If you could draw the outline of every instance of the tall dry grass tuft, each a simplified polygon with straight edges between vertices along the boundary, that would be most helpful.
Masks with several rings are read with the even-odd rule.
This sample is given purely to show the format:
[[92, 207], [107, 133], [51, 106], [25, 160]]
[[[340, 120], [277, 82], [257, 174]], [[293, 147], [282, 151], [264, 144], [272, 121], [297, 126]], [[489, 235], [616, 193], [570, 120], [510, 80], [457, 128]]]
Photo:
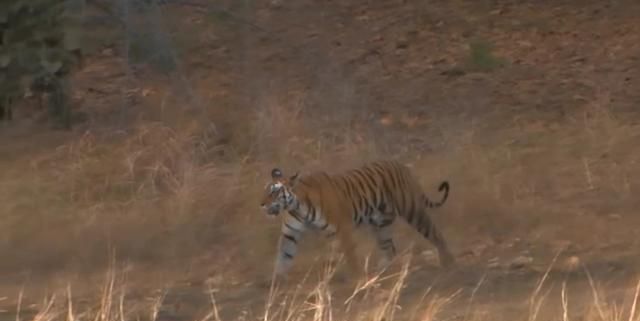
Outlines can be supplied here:
[[543, 288], [549, 276], [549, 274], [557, 259], [560, 254], [558, 252], [536, 285], [533, 292], [529, 299], [529, 321], [533, 321], [537, 320], [539, 313], [545, 302], [551, 290], [549, 287], [544, 293]]
[[[401, 299], [408, 277], [410, 258], [405, 254], [398, 270], [385, 276], [376, 275], [355, 286], [353, 294], [345, 297], [335, 292], [334, 285], [330, 280], [335, 276], [337, 266], [329, 264], [314, 273], [310, 271], [299, 283], [288, 289], [274, 286], [269, 292], [263, 314], [257, 319], [272, 321], [312, 320], [316, 321], [417, 320], [425, 321], [454, 319], [475, 320], [508, 320], [507, 316], [498, 315], [502, 302], [497, 301], [481, 305], [473, 302], [459, 302], [463, 289], [444, 296], [428, 287], [419, 300]], [[77, 302], [86, 302], [86, 298], [73, 297], [70, 285], [60, 292], [46, 297], [37, 307], [37, 312], [30, 317], [23, 317], [18, 309], [16, 320], [89, 321], [162, 320], [166, 302], [167, 291], [156, 291], [144, 302], [127, 293], [126, 279], [113, 262], [104, 278], [98, 297], [89, 304], [78, 305]], [[591, 280], [592, 302], [573, 302], [566, 282], [562, 282], [560, 291], [551, 294], [550, 287], [545, 285], [549, 269], [536, 285], [527, 303], [521, 307], [518, 319], [539, 320], [543, 314], [545, 319], [603, 321], [640, 321], [637, 311], [638, 298], [640, 294], [640, 281], [630, 288], [622, 305], [617, 298], [607, 298], [604, 291], [596, 286], [595, 280]], [[203, 295], [208, 297], [209, 309], [202, 317], [192, 320], [217, 321], [243, 319], [242, 313], [236, 318], [229, 315], [229, 307], [221, 306], [213, 291], [210, 287]], [[554, 299], [559, 301], [561, 309], [552, 309]], [[570, 302], [583, 308], [578, 309], [570, 307]], [[310, 280], [313, 274], [320, 276], [317, 280]], [[240, 311], [237, 305], [231, 309]], [[226, 311], [226, 317], [221, 314], [222, 310]]]
[[[233, 195], [238, 193], [252, 174], [241, 171], [242, 165], [218, 161], [207, 157], [217, 146], [205, 135], [206, 129], [194, 127], [173, 128], [157, 123], [144, 123], [135, 128], [132, 134], [119, 138], [97, 136], [89, 132], [49, 153], [43, 153], [27, 164], [15, 164], [23, 168], [14, 175], [6, 177], [5, 211], [9, 214], [0, 226], [7, 240], [6, 246], [23, 250], [14, 253], [15, 257], [2, 263], [23, 266], [56, 266], [62, 264], [88, 263], [103, 254], [109, 244], [121, 249], [123, 255], [139, 256], [143, 252], [151, 253], [145, 257], [170, 256], [179, 252], [179, 247], [197, 247], [203, 241], [195, 239], [207, 234], [207, 230], [216, 219], [215, 214], [241, 200]], [[71, 253], [82, 262], [65, 262]], [[52, 253], [50, 257], [35, 254], [37, 250]], [[172, 242], [176, 245], [166, 253], [162, 253]]]
[[[344, 258], [316, 265], [294, 284], [285, 287], [274, 283], [268, 293], [263, 311], [257, 319], [268, 321], [286, 321], [309, 320], [319, 321], [410, 320], [510, 320], [514, 311], [518, 311], [517, 319], [538, 320], [636, 321], [640, 319], [637, 312], [638, 299], [640, 295], [640, 281], [630, 285], [623, 300], [615, 296], [609, 296], [585, 270], [591, 291], [591, 297], [581, 295], [564, 280], [559, 291], [552, 291], [553, 284], [549, 284], [552, 262], [534, 286], [530, 295], [522, 305], [514, 301], [502, 302], [498, 300], [477, 302], [473, 299], [484, 278], [470, 292], [461, 288], [446, 296], [444, 291], [426, 287], [419, 296], [404, 293], [409, 282], [414, 282], [410, 276], [412, 256], [404, 253], [398, 259], [400, 265], [387, 271], [370, 275], [361, 282], [352, 282], [352, 294], [340, 293], [333, 281], [344, 266]], [[39, 303], [35, 305], [36, 311], [29, 316], [22, 315], [19, 301], [15, 319], [19, 321], [93, 321], [164, 320], [168, 315], [163, 314], [174, 302], [168, 300], [169, 289], [151, 290], [146, 293], [129, 291], [127, 272], [117, 265], [113, 255], [100, 285], [94, 289], [97, 296], [84, 297], [73, 294], [72, 286], [68, 285], [48, 295]], [[244, 307], [234, 303], [231, 307], [221, 303], [216, 297], [224, 294], [206, 284], [201, 307], [207, 309], [201, 316], [186, 320], [205, 321], [245, 320]], [[501, 315], [503, 304], [511, 304], [510, 315]], [[240, 315], [232, 316], [229, 311], [237, 311]], [[554, 309], [556, 299], [561, 309]], [[460, 300], [466, 296], [469, 300]]]

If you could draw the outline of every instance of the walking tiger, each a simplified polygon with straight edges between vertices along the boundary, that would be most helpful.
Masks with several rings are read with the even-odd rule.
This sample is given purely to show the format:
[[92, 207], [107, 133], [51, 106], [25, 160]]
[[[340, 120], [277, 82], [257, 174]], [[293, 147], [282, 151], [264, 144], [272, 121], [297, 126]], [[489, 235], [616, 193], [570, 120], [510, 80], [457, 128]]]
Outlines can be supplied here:
[[362, 271], [357, 262], [354, 243], [351, 233], [353, 227], [365, 223], [369, 225], [376, 239], [378, 248], [384, 253], [380, 265], [387, 265], [396, 254], [391, 227], [398, 215], [404, 219], [437, 248], [441, 265], [447, 267], [455, 264], [455, 260], [443, 236], [427, 213], [427, 209], [441, 207], [447, 200], [450, 187], [448, 181], [443, 181], [438, 188], [443, 194], [439, 202], [431, 202], [424, 193], [417, 179], [405, 165], [395, 161], [378, 161], [338, 174], [330, 175], [322, 171], [303, 175], [295, 174], [286, 178], [281, 170], [275, 167], [271, 172], [271, 181], [266, 186], [261, 206], [268, 216], [277, 216], [284, 212], [278, 253], [275, 269], [276, 276], [284, 276], [291, 266], [302, 235], [306, 230], [320, 230], [330, 235], [337, 235], [351, 268], [357, 271]]

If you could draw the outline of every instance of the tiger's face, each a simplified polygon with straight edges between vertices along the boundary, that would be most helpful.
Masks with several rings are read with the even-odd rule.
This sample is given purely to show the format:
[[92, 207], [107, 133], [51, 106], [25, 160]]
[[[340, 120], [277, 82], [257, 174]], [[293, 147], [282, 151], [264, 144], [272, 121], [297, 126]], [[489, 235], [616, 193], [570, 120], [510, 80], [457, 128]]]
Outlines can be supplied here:
[[266, 185], [263, 198], [261, 202], [261, 208], [266, 211], [267, 216], [277, 216], [284, 210], [289, 210], [291, 206], [295, 203], [296, 197], [292, 190], [298, 178], [298, 173], [289, 178], [284, 177], [281, 170], [277, 168], [274, 168], [271, 173], [272, 181]]

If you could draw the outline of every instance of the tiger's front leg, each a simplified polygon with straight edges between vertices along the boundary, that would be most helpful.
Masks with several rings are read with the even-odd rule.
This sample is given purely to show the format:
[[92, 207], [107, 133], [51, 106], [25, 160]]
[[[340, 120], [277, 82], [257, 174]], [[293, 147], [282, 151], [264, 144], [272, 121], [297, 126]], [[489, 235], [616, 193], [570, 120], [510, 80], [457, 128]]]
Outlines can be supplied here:
[[279, 248], [275, 266], [275, 274], [277, 278], [281, 279], [285, 278], [293, 263], [293, 259], [297, 253], [298, 247], [298, 243], [305, 229], [304, 223], [294, 219], [284, 221], [281, 228], [281, 235], [279, 243]]

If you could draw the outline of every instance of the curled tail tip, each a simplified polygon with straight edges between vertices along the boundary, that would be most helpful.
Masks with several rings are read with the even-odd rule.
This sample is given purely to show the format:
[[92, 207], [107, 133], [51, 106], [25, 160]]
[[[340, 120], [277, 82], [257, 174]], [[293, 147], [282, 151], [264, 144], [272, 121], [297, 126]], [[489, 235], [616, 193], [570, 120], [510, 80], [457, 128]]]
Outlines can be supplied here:
[[450, 186], [448, 182], [448, 181], [444, 180], [446, 181], [443, 181], [440, 185], [438, 189], [440, 191], [446, 190], [448, 192], [449, 188], [450, 190]]
[[439, 202], [435, 203], [430, 203], [430, 208], [438, 207], [442, 206], [446, 201], [448, 198], [448, 196], [450, 188], [448, 181], [444, 180], [440, 185], [438, 189], [440, 191], [438, 192], [443, 192], [444, 194]]

